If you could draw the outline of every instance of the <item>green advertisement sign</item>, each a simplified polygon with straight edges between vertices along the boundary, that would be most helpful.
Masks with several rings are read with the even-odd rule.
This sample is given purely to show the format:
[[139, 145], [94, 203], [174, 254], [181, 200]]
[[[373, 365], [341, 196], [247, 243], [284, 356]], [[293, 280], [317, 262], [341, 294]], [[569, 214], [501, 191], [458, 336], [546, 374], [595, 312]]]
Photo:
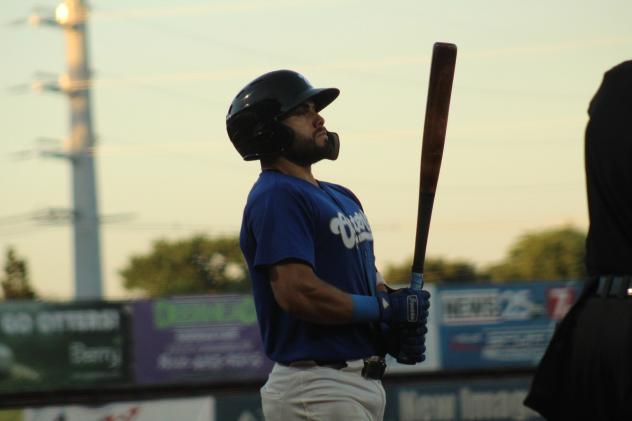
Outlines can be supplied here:
[[25, 301], [0, 303], [0, 394], [26, 391], [51, 390], [68, 388], [97, 387], [102, 384], [125, 383], [129, 380], [128, 369], [127, 319], [122, 303], [84, 302], [62, 304]]

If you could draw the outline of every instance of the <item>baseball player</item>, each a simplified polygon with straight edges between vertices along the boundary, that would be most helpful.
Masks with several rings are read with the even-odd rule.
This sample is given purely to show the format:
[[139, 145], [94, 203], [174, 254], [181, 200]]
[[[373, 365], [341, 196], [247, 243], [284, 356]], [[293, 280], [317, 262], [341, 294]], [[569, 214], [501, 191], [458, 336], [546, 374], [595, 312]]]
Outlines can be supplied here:
[[244, 87], [233, 100], [226, 119], [228, 136], [244, 160], [259, 160], [262, 171], [249, 194], [242, 221], [240, 244], [250, 272], [257, 315], [266, 354], [276, 363], [261, 391], [263, 412], [266, 420], [381, 420], [384, 414], [385, 394], [381, 381], [385, 369], [384, 356], [387, 352], [415, 363], [424, 360], [426, 324], [429, 304], [429, 293], [410, 289], [392, 290], [385, 285], [376, 270], [371, 228], [358, 198], [348, 189], [336, 184], [317, 180], [312, 173], [312, 165], [323, 159], [335, 160], [339, 152], [339, 135], [326, 130], [320, 111], [338, 97], [339, 89], [316, 89], [300, 74], [286, 69], [263, 74]]
[[589, 112], [590, 117], [585, 134], [585, 165], [590, 226], [586, 242], [586, 266], [590, 277], [579, 299], [561, 322], [539, 365], [525, 404], [541, 413], [549, 420], [632, 420], [632, 61], [626, 61], [607, 71], [599, 89], [590, 103]]

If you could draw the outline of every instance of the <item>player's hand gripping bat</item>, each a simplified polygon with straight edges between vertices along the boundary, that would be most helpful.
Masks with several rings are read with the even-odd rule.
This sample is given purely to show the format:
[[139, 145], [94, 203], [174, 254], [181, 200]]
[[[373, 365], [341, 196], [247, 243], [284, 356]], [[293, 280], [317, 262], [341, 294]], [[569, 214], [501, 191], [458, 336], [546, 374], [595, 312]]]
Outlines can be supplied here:
[[[415, 245], [410, 285], [412, 289], [421, 290], [423, 286], [424, 263], [430, 223], [435, 193], [443, 154], [452, 86], [456, 61], [457, 47], [453, 43], [434, 43], [430, 74], [423, 137], [421, 161], [419, 196]], [[398, 362], [411, 364], [404, 359], [398, 358]]]

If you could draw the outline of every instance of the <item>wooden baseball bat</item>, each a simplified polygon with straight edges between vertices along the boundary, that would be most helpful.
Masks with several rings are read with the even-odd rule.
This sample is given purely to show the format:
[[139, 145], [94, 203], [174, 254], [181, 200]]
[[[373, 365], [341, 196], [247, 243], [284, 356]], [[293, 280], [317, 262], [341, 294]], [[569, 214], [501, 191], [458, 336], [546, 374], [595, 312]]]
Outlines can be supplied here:
[[457, 48], [455, 44], [436, 42], [433, 47], [433, 51], [430, 74], [424, 128], [421, 160], [419, 196], [416, 235], [410, 287], [419, 290], [423, 288], [424, 263], [430, 223], [435, 193], [437, 185], [443, 153], [454, 73], [456, 61]]

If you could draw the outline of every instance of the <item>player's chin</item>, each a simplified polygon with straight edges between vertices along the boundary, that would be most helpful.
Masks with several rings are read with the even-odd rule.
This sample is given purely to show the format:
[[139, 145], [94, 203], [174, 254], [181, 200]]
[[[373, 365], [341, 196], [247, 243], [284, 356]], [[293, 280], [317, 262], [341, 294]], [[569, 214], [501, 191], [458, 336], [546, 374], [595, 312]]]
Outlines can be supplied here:
[[320, 133], [319, 133], [314, 136], [314, 144], [316, 148], [321, 149], [326, 149], [328, 146], [328, 137], [326, 132], [322, 134]]

